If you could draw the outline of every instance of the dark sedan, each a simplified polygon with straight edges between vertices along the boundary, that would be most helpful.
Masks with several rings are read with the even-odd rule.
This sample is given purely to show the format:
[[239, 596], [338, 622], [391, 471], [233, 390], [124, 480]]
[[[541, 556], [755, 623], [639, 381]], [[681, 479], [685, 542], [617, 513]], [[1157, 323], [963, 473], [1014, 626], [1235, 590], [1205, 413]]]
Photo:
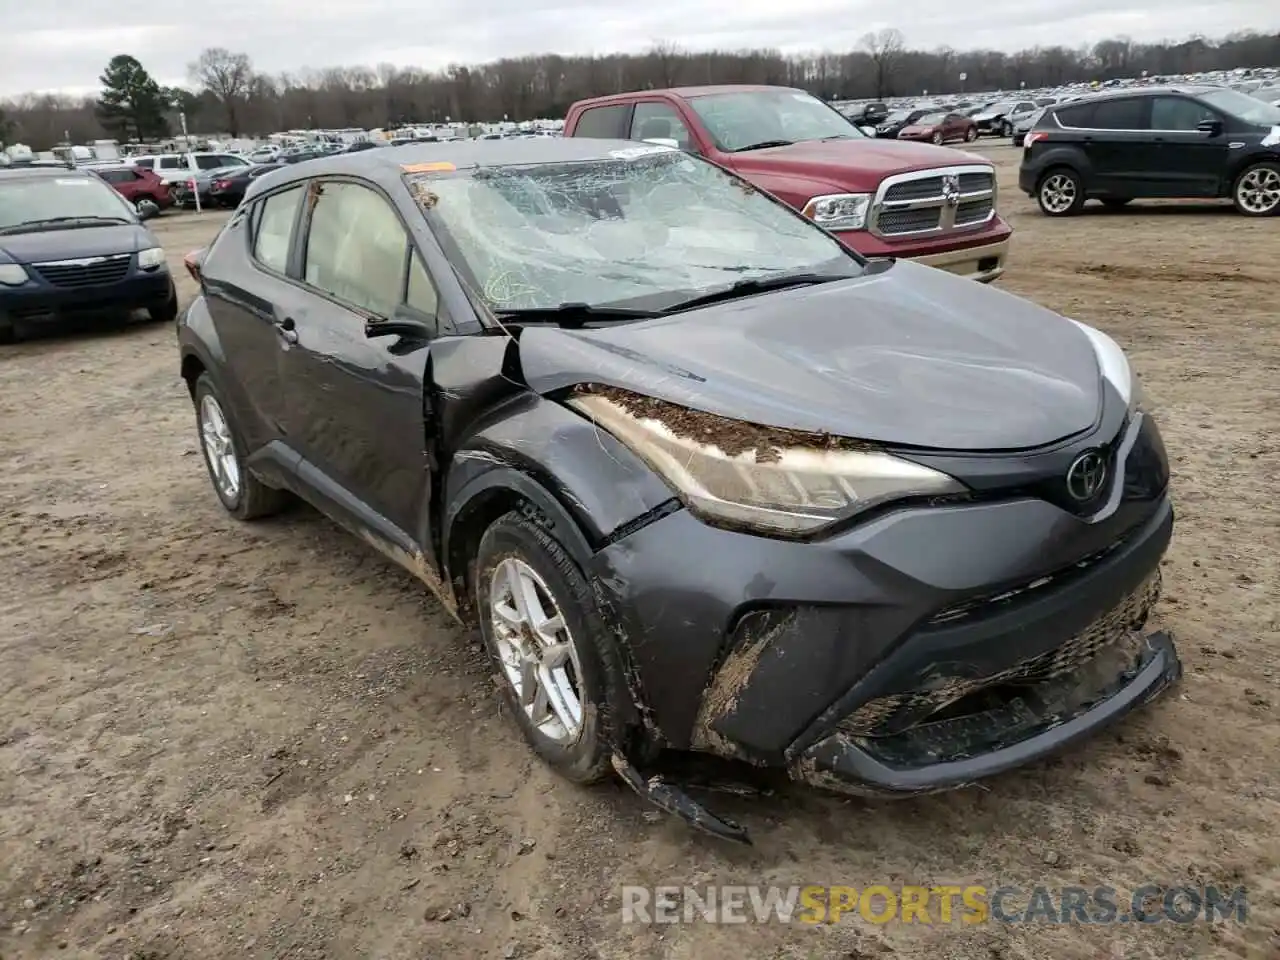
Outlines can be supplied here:
[[876, 138], [896, 138], [903, 129], [910, 126], [926, 115], [936, 112], [936, 108], [917, 108], [908, 110], [899, 110], [891, 112], [879, 123], [875, 127]]
[[153, 234], [140, 222], [131, 204], [99, 177], [84, 171], [30, 167], [0, 169], [0, 341], [11, 340], [29, 328], [73, 318], [120, 316], [136, 310], [146, 310], [155, 321], [173, 321], [177, 312], [176, 294], [164, 252]]
[[1167, 456], [1124, 352], [1104, 333], [1007, 294], [910, 261], [865, 260], [788, 206], [705, 160], [662, 146], [583, 138], [538, 138], [412, 146], [316, 160], [255, 182], [215, 245], [190, 261], [203, 287], [179, 325], [180, 360], [214, 492], [230, 515], [247, 520], [277, 512], [291, 493], [305, 499], [422, 580], [462, 622], [478, 624], [511, 717], [535, 753], [570, 780], [585, 784], [615, 772], [649, 800], [724, 838], [745, 839], [743, 828], [708, 811], [654, 769], [663, 751], [702, 751], [784, 770], [798, 780], [852, 792], [898, 797], [959, 786], [1053, 753], [1154, 698], [1181, 673], [1169, 635], [1146, 630], [1173, 524]]
[[259, 164], [249, 167], [222, 172], [211, 178], [208, 193], [209, 201], [212, 205], [233, 208], [241, 202], [249, 185], [259, 177], [287, 165], [279, 162]]

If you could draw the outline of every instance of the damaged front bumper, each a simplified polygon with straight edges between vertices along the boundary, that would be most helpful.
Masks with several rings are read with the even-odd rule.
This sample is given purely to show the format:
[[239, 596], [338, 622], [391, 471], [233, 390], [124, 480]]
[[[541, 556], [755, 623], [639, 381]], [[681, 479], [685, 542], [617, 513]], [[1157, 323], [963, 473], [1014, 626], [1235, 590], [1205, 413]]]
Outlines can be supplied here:
[[978, 713], [962, 714], [884, 736], [871, 736], [843, 725], [801, 753], [789, 768], [793, 778], [827, 789], [867, 796], [905, 797], [957, 788], [1013, 769], [1052, 754], [1082, 740], [1160, 695], [1181, 676], [1181, 665], [1170, 636], [1162, 631], [1147, 635], [1133, 634], [1135, 649], [1125, 651], [1126, 643], [1107, 653], [1128, 652], [1124, 661], [1103, 655], [1097, 659], [1108, 664], [1108, 671], [1084, 669], [1084, 676], [1069, 674], [1022, 688], [1025, 697], [1008, 698]]
[[903, 509], [825, 541], [793, 544], [711, 528], [681, 510], [620, 539], [598, 555], [595, 576], [617, 612], [659, 745], [701, 751], [786, 771], [795, 779], [844, 792], [899, 797], [954, 788], [1046, 756], [1092, 733], [1155, 697], [1179, 677], [1181, 668], [1170, 637], [1145, 629], [1160, 588], [1159, 565], [1171, 538], [1174, 513], [1166, 492], [1122, 501], [1110, 518], [1081, 519], [1039, 500]]

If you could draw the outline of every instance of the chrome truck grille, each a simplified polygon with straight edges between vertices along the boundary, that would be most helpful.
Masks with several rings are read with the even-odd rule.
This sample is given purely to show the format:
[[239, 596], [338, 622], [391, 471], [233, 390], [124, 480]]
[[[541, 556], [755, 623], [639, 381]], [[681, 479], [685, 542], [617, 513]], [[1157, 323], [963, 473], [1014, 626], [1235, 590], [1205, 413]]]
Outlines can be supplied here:
[[869, 229], [872, 234], [884, 238], [942, 236], [983, 226], [995, 216], [997, 188], [993, 167], [974, 164], [917, 171], [887, 177], [878, 187], [871, 208]]

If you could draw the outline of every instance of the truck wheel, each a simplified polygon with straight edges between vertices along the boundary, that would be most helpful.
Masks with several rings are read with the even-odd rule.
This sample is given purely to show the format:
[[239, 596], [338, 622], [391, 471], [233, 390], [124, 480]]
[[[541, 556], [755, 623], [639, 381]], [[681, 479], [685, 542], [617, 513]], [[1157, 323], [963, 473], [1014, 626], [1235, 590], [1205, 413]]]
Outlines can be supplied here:
[[1067, 167], [1057, 167], [1050, 170], [1041, 178], [1036, 195], [1039, 207], [1046, 216], [1059, 217], [1077, 214], [1085, 203], [1085, 195], [1082, 182], [1075, 171]]
[[1236, 210], [1243, 215], [1253, 217], [1275, 216], [1280, 210], [1280, 162], [1267, 160], [1251, 165], [1240, 174], [1233, 187], [1232, 198]]
[[611, 768], [615, 731], [629, 694], [612, 632], [606, 625], [588, 581], [564, 548], [542, 527], [514, 510], [495, 521], [483, 534], [473, 564], [475, 597], [483, 640], [497, 672], [504, 699], [525, 740], [546, 763], [569, 780], [583, 785], [603, 779]]

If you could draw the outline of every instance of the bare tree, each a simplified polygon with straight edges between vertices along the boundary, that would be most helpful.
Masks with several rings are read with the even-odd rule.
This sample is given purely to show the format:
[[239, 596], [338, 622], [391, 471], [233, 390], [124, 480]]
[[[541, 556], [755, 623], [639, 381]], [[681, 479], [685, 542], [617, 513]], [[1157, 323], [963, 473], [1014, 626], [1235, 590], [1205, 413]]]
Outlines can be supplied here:
[[[1171, 76], [1280, 62], [1280, 33], [1240, 32], [1218, 40], [1198, 36], [1179, 42], [1145, 44], [1122, 37], [1090, 47], [1048, 46], [1013, 53], [984, 49], [923, 51], [906, 49], [900, 33], [890, 30], [870, 34], [855, 50], [786, 56], [771, 49], [682, 51], [662, 42], [644, 53], [572, 57], [560, 55], [529, 56], [482, 64], [453, 65], [437, 71], [381, 65], [376, 68], [311, 69], [270, 79], [255, 75], [247, 57], [224, 50], [206, 50], [191, 68], [193, 91], [167, 90], [164, 96], [208, 134], [224, 123], [236, 134], [262, 134], [301, 127], [354, 125], [367, 128], [450, 119], [461, 122], [562, 117], [574, 100], [615, 92], [681, 84], [759, 83], [801, 87], [820, 97], [878, 98], [926, 89], [940, 97], [959, 91], [960, 85], [971, 95], [1105, 79], [1111, 76]], [[94, 109], [94, 99], [30, 94], [0, 104], [0, 112], [9, 120], [6, 139], [46, 150], [68, 135], [74, 143], [108, 135]]]
[[231, 52], [224, 48], [208, 48], [203, 51], [195, 62], [189, 65], [188, 69], [191, 80], [220, 104], [224, 112], [229, 133], [234, 137], [240, 134], [240, 110], [252, 91], [254, 76], [250, 59], [246, 54]]
[[886, 28], [876, 32], [869, 32], [861, 38], [860, 45], [870, 57], [875, 73], [875, 98], [880, 99], [891, 95], [894, 76], [905, 49], [905, 41], [901, 32], [895, 28]]

